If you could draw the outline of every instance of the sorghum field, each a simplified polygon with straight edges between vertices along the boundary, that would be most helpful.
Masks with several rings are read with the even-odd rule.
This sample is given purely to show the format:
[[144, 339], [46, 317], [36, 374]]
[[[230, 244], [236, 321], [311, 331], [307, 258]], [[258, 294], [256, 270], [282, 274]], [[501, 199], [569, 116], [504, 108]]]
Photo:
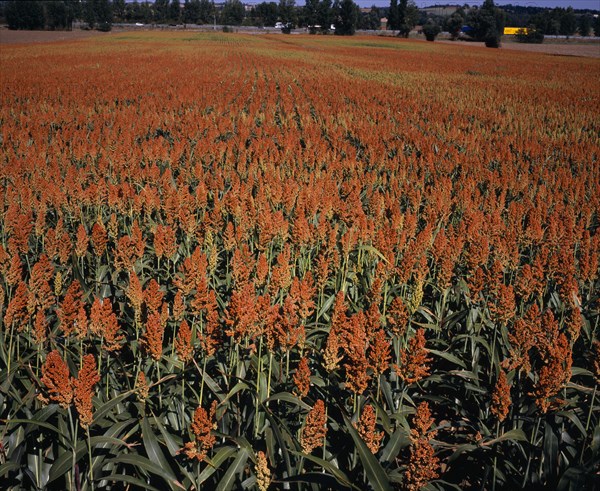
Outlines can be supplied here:
[[4, 46], [1, 51], [0, 392], [0, 487], [10, 490], [391, 489], [594, 489], [599, 480], [600, 432], [599, 252], [600, 248], [600, 60], [473, 48], [393, 39], [143, 32], [119, 34], [67, 43]]

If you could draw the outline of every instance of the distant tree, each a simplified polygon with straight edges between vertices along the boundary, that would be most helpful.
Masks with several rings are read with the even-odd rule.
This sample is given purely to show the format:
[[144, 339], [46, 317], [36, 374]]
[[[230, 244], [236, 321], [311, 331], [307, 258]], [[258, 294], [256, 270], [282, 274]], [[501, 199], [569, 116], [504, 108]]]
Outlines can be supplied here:
[[295, 0], [280, 0], [278, 6], [278, 16], [282, 23], [290, 26], [295, 25], [297, 20], [296, 15]]
[[227, 0], [224, 5], [221, 14], [221, 23], [225, 25], [234, 25], [238, 26], [242, 24], [245, 16], [245, 8], [240, 0]]
[[46, 27], [51, 30], [62, 29], [72, 29], [72, 24], [75, 14], [75, 3], [57, 0], [55, 1], [50, 1], [45, 3], [46, 10]]
[[21, 0], [17, 1], [11, 1], [6, 4], [6, 19], [9, 29], [43, 29], [45, 25], [44, 11], [42, 1], [28, 1]]
[[408, 37], [411, 30], [414, 28], [418, 21], [419, 12], [417, 7], [413, 0], [400, 0], [398, 6], [398, 35], [402, 37]]
[[593, 21], [593, 17], [589, 14], [584, 14], [579, 16], [578, 23], [578, 31], [581, 36], [585, 37], [589, 36], [590, 32], [592, 28]]
[[593, 26], [594, 34], [596, 37], [600, 37], [600, 16], [596, 16], [594, 19], [594, 24]]
[[316, 30], [314, 26], [318, 24], [317, 17], [318, 19], [318, 10], [319, 0], [306, 0], [303, 10], [304, 17], [304, 21], [309, 30], [310, 34], [315, 34]]
[[451, 15], [447, 19], [445, 23], [445, 28], [450, 34], [453, 40], [457, 39], [462, 27], [465, 22], [465, 17], [464, 10], [461, 8], [456, 11]]
[[97, 29], [103, 31], [110, 31], [112, 28], [112, 18], [113, 20], [112, 5], [110, 0], [95, 0], [93, 1], [95, 12], [96, 10]]
[[153, 9], [154, 13], [154, 18], [157, 23], [162, 24], [167, 23], [168, 19], [169, 9], [169, 0], [155, 0]]
[[566, 36], [571, 36], [576, 33], [577, 27], [577, 20], [572, 7], [568, 7], [564, 12], [560, 19], [560, 23], [559, 34]]
[[154, 17], [154, 13], [152, 8], [148, 2], [143, 2], [140, 7], [140, 11], [141, 19], [142, 19], [144, 23], [151, 23]]
[[515, 36], [515, 40], [520, 43], [539, 44], [543, 43], [544, 38], [544, 34], [540, 31], [532, 24], [527, 27], [518, 30]]
[[387, 29], [392, 31], [400, 29], [399, 28], [398, 5], [397, 0], [390, 0], [390, 5], [388, 13], [387, 22]]
[[332, 0], [321, 0], [318, 5], [317, 12], [317, 24], [321, 26], [321, 32], [327, 32], [330, 28], [330, 27], [334, 22], [334, 15], [332, 7]]
[[213, 0], [200, 0], [200, 9], [199, 18], [197, 22], [200, 24], [210, 24], [214, 22], [216, 14], [216, 9]]
[[195, 24], [199, 23], [200, 11], [200, 0], [185, 0], [183, 7], [182, 20], [184, 24]]
[[260, 3], [254, 7], [253, 12], [255, 19], [255, 24], [259, 26], [274, 26], [278, 19], [279, 12], [278, 11], [278, 4], [272, 1], [270, 2], [264, 2]]
[[179, 0], [171, 0], [169, 7], [168, 13], [169, 21], [177, 23], [181, 20], [181, 11], [180, 4]]
[[124, 0], [112, 0], [112, 9], [113, 15], [115, 20], [122, 22], [125, 20], [126, 5], [126, 1]]
[[406, 18], [407, 14], [408, 0], [399, 0], [398, 7], [398, 25], [399, 35], [404, 36], [402, 37], [407, 37], [411, 29], [407, 29]]
[[423, 26], [423, 32], [427, 41], [433, 42], [437, 36], [441, 31], [440, 26], [430, 17]]
[[337, 9], [334, 23], [336, 35], [354, 35], [358, 21], [360, 11], [358, 6], [351, 0], [342, 0], [339, 4]]
[[481, 8], [472, 8], [468, 15], [467, 22], [473, 30], [473, 36], [476, 40], [485, 42], [486, 47], [496, 48], [500, 47], [500, 40], [503, 33], [505, 19], [504, 12], [494, 5], [493, 0], [485, 0]]
[[368, 13], [361, 13], [358, 24], [358, 29], [369, 30], [376, 30], [380, 29], [381, 23], [381, 13], [379, 9], [374, 5], [373, 5]]

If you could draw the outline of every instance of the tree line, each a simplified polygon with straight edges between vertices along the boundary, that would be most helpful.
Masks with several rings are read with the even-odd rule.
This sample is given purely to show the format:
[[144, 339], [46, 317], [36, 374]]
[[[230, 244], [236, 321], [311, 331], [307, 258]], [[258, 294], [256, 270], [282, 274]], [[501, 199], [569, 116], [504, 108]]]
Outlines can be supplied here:
[[465, 24], [471, 28], [469, 33], [474, 39], [485, 42], [489, 46], [499, 45], [504, 25], [527, 28], [529, 35], [524, 37], [524, 41], [539, 41], [545, 35], [560, 35], [571, 36], [577, 33], [583, 36], [591, 34], [600, 35], [600, 18], [587, 11], [576, 12], [571, 7], [548, 9], [533, 7], [506, 6], [502, 9], [494, 5], [493, 0], [484, 0], [482, 7], [462, 7], [449, 16], [437, 16], [418, 9], [413, 0], [390, 0], [389, 7], [379, 8], [375, 6], [364, 12], [351, 0], [306, 0], [304, 6], [296, 6], [295, 0], [264, 1], [249, 9], [239, 0], [227, 0], [222, 4], [217, 4], [212, 0], [151, 0], [128, 2], [124, 0], [12, 0], [0, 2], [0, 12], [11, 29], [71, 29], [75, 19], [80, 19], [90, 28], [109, 30], [113, 23], [204, 24], [241, 25], [262, 27], [273, 26], [280, 21], [288, 31], [295, 27], [305, 27], [312, 33], [334, 32], [343, 35], [353, 34], [357, 29], [373, 30], [381, 28], [381, 18], [387, 17], [387, 29], [395, 32], [398, 36], [407, 37], [415, 25], [421, 25], [427, 39], [432, 40], [444, 29], [455, 39]]

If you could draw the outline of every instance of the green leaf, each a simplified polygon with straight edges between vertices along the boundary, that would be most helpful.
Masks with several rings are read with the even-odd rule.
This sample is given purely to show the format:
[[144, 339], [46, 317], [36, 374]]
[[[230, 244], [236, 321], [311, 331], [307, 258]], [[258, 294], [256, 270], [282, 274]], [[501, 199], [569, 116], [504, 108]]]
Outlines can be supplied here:
[[221, 447], [216, 453], [212, 459], [206, 459], [207, 463], [209, 464], [202, 472], [198, 477], [196, 484], [199, 486], [204, 482], [219, 469], [223, 462], [224, 462], [235, 454], [237, 450], [235, 447]]
[[77, 463], [87, 452], [87, 441], [80, 441], [77, 445], [74, 460], [73, 457], [73, 452], [70, 450], [63, 452], [54, 462], [50, 470], [48, 484], [63, 476], [72, 469], [74, 463]]
[[456, 356], [450, 353], [446, 352], [439, 351], [434, 349], [428, 349], [429, 352], [446, 360], [461, 367], [466, 370], [467, 368], [466, 364]]
[[26, 433], [29, 433], [34, 430], [38, 427], [42, 427], [50, 430], [56, 433], [67, 441], [70, 441], [70, 438], [62, 432], [55, 426], [44, 421], [39, 421], [31, 419], [12, 419], [6, 422], [7, 425], [21, 424], [25, 424], [32, 425], [32, 428], [27, 429]]
[[137, 454], [123, 454], [112, 459], [108, 462], [119, 464], [131, 465], [162, 478], [173, 487], [177, 487], [181, 489], [186, 489], [182, 484], [177, 481], [173, 481], [172, 475], [162, 470], [156, 463], [151, 461], [147, 458]]
[[470, 452], [478, 448], [478, 446], [473, 444], [461, 444], [463, 445], [459, 445], [453, 453], [448, 459], [448, 463], [452, 462], [462, 454], [466, 452]]
[[514, 429], [504, 433], [504, 434], [495, 439], [489, 440], [481, 444], [483, 446], [490, 446], [500, 442], [508, 440], [517, 441], [527, 441], [527, 437], [522, 429]]
[[265, 402], [276, 401], [282, 401], [290, 403], [300, 407], [306, 411], [310, 411], [311, 407], [305, 403], [297, 397], [292, 394], [288, 392], [281, 392], [274, 395], [268, 398]]
[[340, 484], [353, 489], [358, 490], [361, 489], [353, 485], [347, 475], [337, 467], [331, 463], [315, 456], [307, 454], [300, 452], [292, 452], [293, 454], [298, 455], [304, 458], [313, 462], [323, 468], [327, 472], [329, 472]]
[[283, 482], [290, 483], [305, 483], [318, 485], [318, 489], [336, 489], [341, 485], [343, 489], [352, 489], [352, 487], [343, 484], [333, 476], [329, 474], [322, 473], [310, 472], [295, 476], [288, 477], [282, 480]]
[[375, 491], [380, 491], [391, 490], [389, 480], [384, 470], [379, 462], [372, 453], [359, 435], [346, 415], [343, 414], [344, 421], [347, 428], [354, 441], [360, 459], [364, 468], [370, 484]]
[[162, 451], [150, 424], [147, 418], [145, 416], [141, 422], [142, 436], [144, 447], [150, 460], [161, 467], [163, 471], [170, 476], [171, 481], [177, 481], [173, 473], [172, 469]]
[[153, 416], [154, 421], [161, 433], [165, 441], [167, 447], [171, 456], [174, 457], [179, 451], [182, 445], [178, 445], [172, 435], [167, 432], [164, 426], [156, 416]]
[[0, 476], [5, 476], [10, 472], [14, 471], [18, 471], [20, 469], [20, 465], [19, 463], [11, 462], [7, 462], [5, 463], [0, 465]]
[[392, 435], [389, 441], [384, 448], [381, 455], [381, 461], [386, 462], [391, 462], [395, 459], [402, 449], [406, 447], [410, 444], [409, 434], [404, 427], [399, 427]]
[[162, 491], [146, 483], [142, 480], [129, 475], [121, 474], [114, 474], [101, 478], [104, 480], [115, 482], [121, 482], [125, 483], [130, 484], [136, 487], [140, 487], [152, 491]]
[[559, 441], [558, 436], [554, 431], [552, 425], [546, 422], [545, 426], [543, 447], [544, 457], [543, 463], [544, 473], [548, 476], [554, 477], [557, 471], [559, 463], [558, 459], [559, 457]]
[[227, 491], [231, 490], [236, 481], [236, 477], [243, 469], [245, 465], [248, 458], [248, 452], [244, 447], [238, 450], [238, 454], [234, 461], [228, 469], [218, 485], [217, 491]]
[[242, 382], [238, 382], [229, 392], [221, 402], [220, 400], [220, 404], [222, 404], [226, 402], [230, 399], [237, 393], [243, 390], [247, 390], [250, 388], [249, 387], [246, 383]]
[[118, 404], [135, 392], [135, 390], [129, 390], [110, 400], [105, 403], [99, 409], [94, 412], [93, 418], [93, 422], [97, 423], [101, 420]]

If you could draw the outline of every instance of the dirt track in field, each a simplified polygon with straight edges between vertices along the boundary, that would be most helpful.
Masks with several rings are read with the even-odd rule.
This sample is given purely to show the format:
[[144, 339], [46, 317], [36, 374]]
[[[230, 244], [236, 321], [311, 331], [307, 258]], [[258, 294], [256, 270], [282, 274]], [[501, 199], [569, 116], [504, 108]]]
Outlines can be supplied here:
[[[11, 44], [26, 44], [76, 40], [91, 37], [106, 36], [112, 34], [96, 31], [89, 31], [77, 29], [70, 31], [14, 31], [4, 28], [0, 28], [0, 45]], [[504, 42], [501, 49], [533, 52], [558, 55], [600, 58], [600, 42], [584, 43], [574, 41], [557, 43], [547, 42], [540, 44], [526, 44], [511, 42]], [[476, 47], [482, 47], [482, 43], [473, 43], [442, 40], [437, 40], [436, 42], [452, 44], [459, 46]], [[126, 29], [117, 29], [111, 32], [121, 32]]]
[[[587, 44], [575, 41], [571, 42], [562, 42], [558, 43], [546, 42], [542, 44], [530, 44], [511, 42], [503, 42], [501, 49], [505, 51], [509, 50], [535, 52], [539, 53], [556, 55], [600, 58], [600, 42], [595, 42]], [[459, 41], [439, 40], [438, 42], [460, 46], [483, 47], [483, 43], [463, 42]]]
[[90, 37], [105, 36], [111, 33], [107, 33], [96, 31], [87, 31], [78, 29], [71, 31], [18, 31], [4, 28], [0, 30], [0, 45], [9, 44], [26, 44], [76, 40]]

